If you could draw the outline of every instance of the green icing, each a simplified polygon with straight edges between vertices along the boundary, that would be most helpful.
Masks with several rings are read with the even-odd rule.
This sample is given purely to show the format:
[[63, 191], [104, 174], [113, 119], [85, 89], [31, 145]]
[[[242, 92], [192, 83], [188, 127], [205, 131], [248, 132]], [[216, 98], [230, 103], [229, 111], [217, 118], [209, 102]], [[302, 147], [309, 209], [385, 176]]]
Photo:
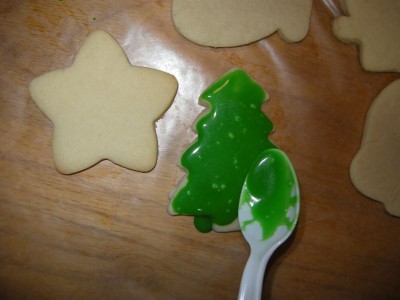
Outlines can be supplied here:
[[210, 107], [208, 112], [197, 123], [195, 127], [198, 133], [198, 140], [186, 150], [181, 159], [181, 164], [187, 171], [187, 183], [172, 198], [171, 207], [177, 214], [194, 215], [194, 223], [197, 229], [202, 232], [210, 232], [213, 223], [221, 226], [230, 224], [237, 218], [240, 193], [247, 174], [252, 163], [263, 150], [276, 147], [268, 139], [268, 135], [273, 129], [272, 122], [261, 112], [261, 106], [267, 97], [265, 91], [248, 75], [242, 70], [236, 69], [226, 74], [213, 84], [200, 96], [200, 100], [207, 102]]
[[252, 219], [244, 221], [241, 225], [243, 231], [248, 225], [254, 222], [259, 222], [262, 229], [262, 236], [263, 240], [270, 238], [275, 232], [278, 227], [282, 225], [286, 226], [289, 230], [293, 229], [297, 221], [299, 194], [297, 179], [293, 168], [287, 156], [281, 151], [277, 149], [271, 149], [263, 152], [254, 163], [246, 179], [241, 198], [240, 210], [245, 203], [249, 203]]

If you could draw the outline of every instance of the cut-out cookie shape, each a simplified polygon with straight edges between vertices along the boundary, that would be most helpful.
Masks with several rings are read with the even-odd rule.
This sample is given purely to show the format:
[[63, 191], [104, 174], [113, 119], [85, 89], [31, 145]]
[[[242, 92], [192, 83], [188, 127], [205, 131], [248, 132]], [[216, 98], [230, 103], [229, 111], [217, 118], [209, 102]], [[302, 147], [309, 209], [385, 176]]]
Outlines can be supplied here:
[[342, 16], [334, 20], [332, 29], [336, 37], [345, 42], [355, 43], [359, 45], [361, 65], [365, 70], [378, 72], [383, 71], [389, 71], [400, 72], [400, 0], [343, 0], [341, 1], [344, 12], [348, 16]]
[[147, 68], [131, 66], [123, 50], [115, 40], [107, 33], [103, 31], [95, 31], [89, 35], [76, 56], [73, 65], [67, 68], [47, 73], [34, 79], [29, 87], [32, 98], [43, 112], [54, 123], [53, 146], [53, 155], [56, 168], [59, 172], [66, 174], [74, 173], [88, 168], [102, 160], [108, 159], [121, 166], [138, 171], [147, 172], [154, 168], [157, 160], [158, 148], [154, 122], [166, 111], [171, 104], [177, 91], [177, 82], [174, 76], [163, 72]]
[[277, 31], [282, 38], [289, 42], [296, 42], [304, 39], [307, 34], [309, 27], [312, 4], [312, 0], [222, 0], [174, 0], [172, 10], [173, 21], [178, 31], [184, 36], [195, 43], [205, 46], [220, 47], [231, 47], [244, 45], [257, 41], [270, 35]]
[[353, 160], [350, 169], [351, 180], [359, 191], [371, 198], [384, 203], [386, 210], [391, 214], [400, 217], [400, 161], [399, 157], [400, 153], [400, 80], [397, 80], [384, 89], [372, 104], [367, 116], [361, 148]]
[[198, 140], [186, 150], [181, 159], [181, 166], [188, 172], [171, 197], [169, 212], [173, 214], [194, 215], [194, 223], [197, 229], [202, 232], [207, 232], [213, 229], [217, 231], [226, 231], [239, 230], [239, 225], [237, 221], [239, 200], [244, 181], [253, 162], [264, 149], [276, 148], [268, 139], [268, 135], [273, 129], [272, 122], [261, 112], [261, 107], [267, 96], [264, 90], [246, 73], [238, 68], [226, 74], [204, 91], [199, 98], [211, 107], [195, 124], [195, 129], [198, 133]]

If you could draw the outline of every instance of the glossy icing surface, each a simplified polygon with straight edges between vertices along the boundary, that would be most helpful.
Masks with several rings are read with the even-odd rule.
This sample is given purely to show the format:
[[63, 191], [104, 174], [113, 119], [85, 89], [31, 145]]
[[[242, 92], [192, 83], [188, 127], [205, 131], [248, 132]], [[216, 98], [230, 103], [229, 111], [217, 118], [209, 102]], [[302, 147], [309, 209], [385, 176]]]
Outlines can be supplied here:
[[213, 223], [222, 226], [228, 225], [237, 219], [240, 193], [247, 174], [252, 163], [263, 150], [276, 147], [267, 138], [273, 127], [272, 122], [261, 112], [261, 106], [267, 97], [265, 91], [250, 77], [243, 71], [238, 68], [226, 74], [213, 84], [201, 95], [200, 99], [206, 102], [210, 107], [209, 111], [196, 123], [196, 129], [198, 133], [198, 140], [186, 150], [181, 159], [181, 166], [187, 170], [187, 183], [171, 198], [171, 206], [174, 212], [178, 214], [195, 215], [194, 224], [199, 231], [206, 232], [211, 231]]
[[299, 196], [298, 183], [294, 170], [288, 158], [281, 150], [275, 149], [271, 149], [265, 151], [259, 156], [250, 170], [246, 179], [241, 196], [240, 209], [243, 209], [243, 205], [248, 205], [250, 209], [250, 218], [241, 223], [241, 227], [243, 231], [251, 224], [258, 223], [262, 230], [262, 241], [272, 237], [280, 226], [284, 226], [287, 230], [291, 231], [294, 227], [297, 221]]

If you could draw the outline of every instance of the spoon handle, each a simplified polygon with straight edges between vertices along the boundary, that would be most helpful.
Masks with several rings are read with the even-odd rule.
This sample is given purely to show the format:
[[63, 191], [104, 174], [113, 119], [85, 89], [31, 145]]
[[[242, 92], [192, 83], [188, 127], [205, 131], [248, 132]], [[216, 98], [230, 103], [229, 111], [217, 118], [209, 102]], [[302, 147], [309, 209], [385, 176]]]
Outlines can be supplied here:
[[255, 251], [251, 251], [250, 255], [247, 262], [242, 276], [238, 300], [257, 300], [261, 299], [262, 291], [262, 287], [265, 269], [269, 259], [273, 252], [273, 250], [261, 255]]

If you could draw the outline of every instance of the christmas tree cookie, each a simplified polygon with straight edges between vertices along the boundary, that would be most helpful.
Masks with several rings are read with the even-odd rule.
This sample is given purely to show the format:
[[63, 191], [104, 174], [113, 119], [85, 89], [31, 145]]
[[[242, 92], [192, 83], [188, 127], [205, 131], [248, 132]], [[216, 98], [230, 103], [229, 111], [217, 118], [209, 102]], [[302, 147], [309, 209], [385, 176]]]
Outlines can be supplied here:
[[235, 69], [226, 74], [204, 91], [200, 98], [209, 108], [208, 112], [199, 119], [195, 125], [195, 129], [198, 133], [198, 140], [183, 153], [181, 160], [181, 165], [187, 173], [171, 196], [169, 210], [171, 214], [194, 215], [194, 224], [199, 231], [207, 232], [213, 229], [217, 231], [226, 231], [239, 230], [239, 225], [237, 221], [239, 197], [247, 174], [253, 162], [263, 150], [276, 147], [268, 140], [268, 136], [273, 129], [272, 122], [261, 112], [261, 106], [267, 98], [265, 91], [247, 74], [243, 70]]

